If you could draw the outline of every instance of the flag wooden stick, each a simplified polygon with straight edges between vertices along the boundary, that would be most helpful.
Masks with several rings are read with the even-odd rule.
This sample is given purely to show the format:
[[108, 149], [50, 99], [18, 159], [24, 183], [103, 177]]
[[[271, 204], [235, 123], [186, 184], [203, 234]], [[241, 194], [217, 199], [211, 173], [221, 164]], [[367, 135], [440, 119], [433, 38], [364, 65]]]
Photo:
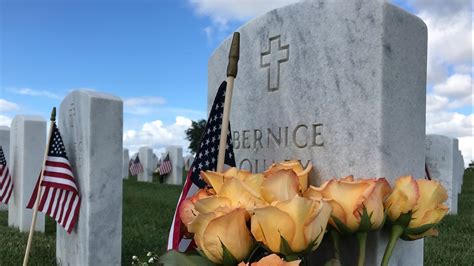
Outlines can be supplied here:
[[27, 245], [23, 262], [23, 266], [27, 266], [28, 264], [30, 249], [31, 251], [32, 240], [34, 232], [38, 210], [39, 201], [41, 197], [41, 184], [43, 180], [44, 174], [44, 168], [47, 158], [49, 148], [50, 140], [56, 115], [56, 109], [57, 108], [53, 107], [50, 120], [50, 125], [46, 145], [43, 161], [41, 168], [40, 179], [38, 183], [38, 187], [37, 194], [33, 211], [32, 221], [31, 224], [29, 234]]
[[217, 172], [223, 172], [224, 168], [224, 164], [227, 145], [227, 139], [231, 101], [234, 83], [234, 79], [236, 78], [238, 69], [238, 64], [240, 49], [240, 35], [238, 32], [234, 32], [232, 41], [229, 53], [229, 60], [227, 68], [227, 84], [225, 97], [224, 104], [223, 117], [222, 121], [220, 139], [218, 157], [217, 168]]

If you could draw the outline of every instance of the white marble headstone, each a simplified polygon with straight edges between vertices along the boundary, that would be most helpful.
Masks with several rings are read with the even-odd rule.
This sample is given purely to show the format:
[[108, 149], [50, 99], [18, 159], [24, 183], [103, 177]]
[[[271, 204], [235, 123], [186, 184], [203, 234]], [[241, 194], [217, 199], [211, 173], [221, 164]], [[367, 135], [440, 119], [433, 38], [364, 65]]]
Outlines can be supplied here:
[[[9, 166], [10, 156], [10, 128], [6, 126], [0, 126], [0, 146], [2, 147], [5, 158], [7, 162], [7, 166]], [[0, 211], [8, 210], [8, 206], [6, 204], [0, 203]]]
[[[305, 166], [310, 160], [315, 167], [309, 182], [316, 184], [333, 177], [352, 175], [356, 177], [385, 177], [393, 184], [397, 176], [408, 175], [423, 178], [425, 154], [424, 146], [425, 132], [427, 29], [422, 20], [385, 1], [376, 0], [358, 1], [320, 1], [301, 2], [274, 10], [252, 20], [237, 30], [241, 34], [239, 67], [232, 98], [231, 119], [232, 135], [237, 166], [254, 171], [262, 171], [274, 161], [289, 159], [299, 159]], [[208, 86], [208, 111], [219, 86], [226, 76], [226, 69], [231, 38], [227, 38], [214, 52], [209, 59]], [[423, 239], [412, 242], [399, 241], [392, 256], [391, 265], [423, 265]], [[380, 265], [388, 237], [386, 232], [370, 234], [367, 249], [366, 265]], [[343, 250], [343, 257], [352, 258], [355, 252], [347, 245]]]
[[194, 162], [194, 156], [192, 155], [188, 155], [184, 157], [184, 167], [185, 171], [189, 171], [191, 167], [193, 162]]
[[438, 180], [446, 188], [448, 195], [447, 205], [448, 205], [450, 214], [457, 214], [458, 198], [458, 174], [459, 172], [456, 168], [456, 160], [457, 142], [453, 139], [446, 136], [430, 134], [426, 135], [426, 163], [430, 176], [434, 180]]
[[156, 168], [157, 162], [156, 156], [154, 156], [152, 147], [145, 146], [144, 147], [140, 147], [139, 150], [138, 156], [143, 168], [143, 172], [138, 174], [137, 179], [138, 181], [143, 182], [152, 182], [153, 180], [153, 172]]
[[122, 167], [123, 153], [123, 105], [121, 99], [111, 95], [90, 91], [80, 90], [72, 92], [65, 97], [61, 104], [59, 114], [59, 127], [74, 174], [77, 181], [81, 199], [81, 206], [77, 227], [69, 234], [61, 227], [57, 225], [56, 240], [56, 256], [58, 265], [121, 265], [122, 229]]
[[[32, 219], [32, 210], [26, 208], [32, 194], [42, 168], [44, 157], [46, 142], [46, 121], [42, 118], [38, 116], [22, 115], [16, 115], [12, 121], [10, 136], [10, 159], [8, 163], [13, 182], [13, 192], [8, 205], [8, 222], [9, 226], [19, 228], [20, 232], [29, 232]], [[35, 231], [39, 231], [44, 232], [45, 225], [44, 220], [44, 214], [38, 212], [35, 228]]]
[[[181, 185], [183, 182], [183, 173], [184, 163], [182, 153], [182, 147], [178, 146], [168, 146], [166, 149], [166, 153], [169, 154], [170, 160], [172, 164], [172, 171], [165, 178], [165, 183], [168, 184]], [[164, 158], [163, 156], [162, 161]]]
[[122, 171], [122, 175], [123, 179], [128, 179], [129, 177], [129, 160], [130, 162], [129, 154], [129, 150], [127, 149], [123, 149], [123, 161], [122, 165], [123, 165]]

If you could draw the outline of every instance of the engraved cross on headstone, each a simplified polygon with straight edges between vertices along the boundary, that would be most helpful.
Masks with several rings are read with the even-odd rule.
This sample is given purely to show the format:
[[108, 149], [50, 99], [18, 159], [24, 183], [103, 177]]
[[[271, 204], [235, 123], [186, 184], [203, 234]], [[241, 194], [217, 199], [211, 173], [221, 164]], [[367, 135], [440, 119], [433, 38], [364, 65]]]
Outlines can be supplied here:
[[281, 46], [281, 35], [280, 35], [269, 38], [269, 46], [267, 51], [261, 53], [261, 63], [260, 65], [262, 69], [267, 69], [268, 81], [267, 80], [268, 91], [274, 91], [278, 90], [280, 81], [280, 64], [289, 60], [289, 45]]

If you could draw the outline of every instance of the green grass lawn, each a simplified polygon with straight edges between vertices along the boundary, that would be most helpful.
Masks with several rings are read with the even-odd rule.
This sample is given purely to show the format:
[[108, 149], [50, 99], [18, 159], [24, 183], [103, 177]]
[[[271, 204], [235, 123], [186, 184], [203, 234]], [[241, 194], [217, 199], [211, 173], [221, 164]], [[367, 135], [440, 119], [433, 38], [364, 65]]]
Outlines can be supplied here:
[[[148, 250], [161, 254], [166, 250], [166, 246], [169, 228], [177, 199], [181, 190], [179, 186], [166, 185], [155, 183], [140, 183], [135, 180], [124, 180], [122, 260], [124, 265], [130, 265], [132, 256], [136, 255], [144, 259]], [[463, 189], [459, 199], [459, 215], [446, 217], [439, 227], [440, 234], [438, 238], [429, 238], [425, 240], [425, 265], [474, 265], [474, 213], [472, 209], [474, 205], [474, 172], [465, 174]], [[18, 233], [18, 230], [7, 227], [7, 213], [3, 211], [0, 214], [0, 265], [21, 265], [27, 239], [27, 234]], [[30, 261], [32, 265], [54, 265], [55, 257], [55, 225], [49, 217], [46, 222], [46, 233], [36, 233]]]

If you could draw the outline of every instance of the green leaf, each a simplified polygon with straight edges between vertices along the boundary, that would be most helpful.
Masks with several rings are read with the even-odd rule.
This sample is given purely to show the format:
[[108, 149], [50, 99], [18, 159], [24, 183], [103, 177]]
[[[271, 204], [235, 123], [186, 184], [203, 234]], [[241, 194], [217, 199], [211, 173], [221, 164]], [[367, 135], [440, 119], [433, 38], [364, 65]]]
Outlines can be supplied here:
[[337, 228], [342, 235], [350, 235], [354, 233], [340, 220], [336, 217], [335, 216], [331, 216], [331, 217], [334, 221], [337, 227]]
[[194, 266], [209, 266], [216, 265], [212, 263], [212, 262], [205, 258], [200, 256], [194, 255], [188, 256], [182, 253], [172, 250], [166, 253], [160, 257], [159, 262], [165, 266], [177, 266], [181, 265]]
[[290, 256], [291, 255], [295, 253], [292, 251], [290, 246], [286, 239], [282, 236], [280, 234], [280, 253], [286, 256]]
[[412, 213], [410, 210], [408, 213], [402, 214], [399, 217], [395, 222], [394, 224], [397, 224], [403, 227], [403, 228], [407, 228], [412, 218]]
[[405, 234], [412, 235], [418, 235], [423, 233], [434, 227], [437, 224], [427, 224], [422, 226], [414, 228], [406, 228], [404, 232]]
[[237, 259], [236, 259], [222, 242], [221, 240], [221, 244], [223, 251], [223, 265], [234, 265], [238, 264], [238, 263]]
[[371, 218], [373, 213], [372, 213], [369, 215], [365, 206], [363, 206], [363, 213], [361, 214], [361, 218], [358, 232], [367, 232], [371, 230], [372, 228]]

